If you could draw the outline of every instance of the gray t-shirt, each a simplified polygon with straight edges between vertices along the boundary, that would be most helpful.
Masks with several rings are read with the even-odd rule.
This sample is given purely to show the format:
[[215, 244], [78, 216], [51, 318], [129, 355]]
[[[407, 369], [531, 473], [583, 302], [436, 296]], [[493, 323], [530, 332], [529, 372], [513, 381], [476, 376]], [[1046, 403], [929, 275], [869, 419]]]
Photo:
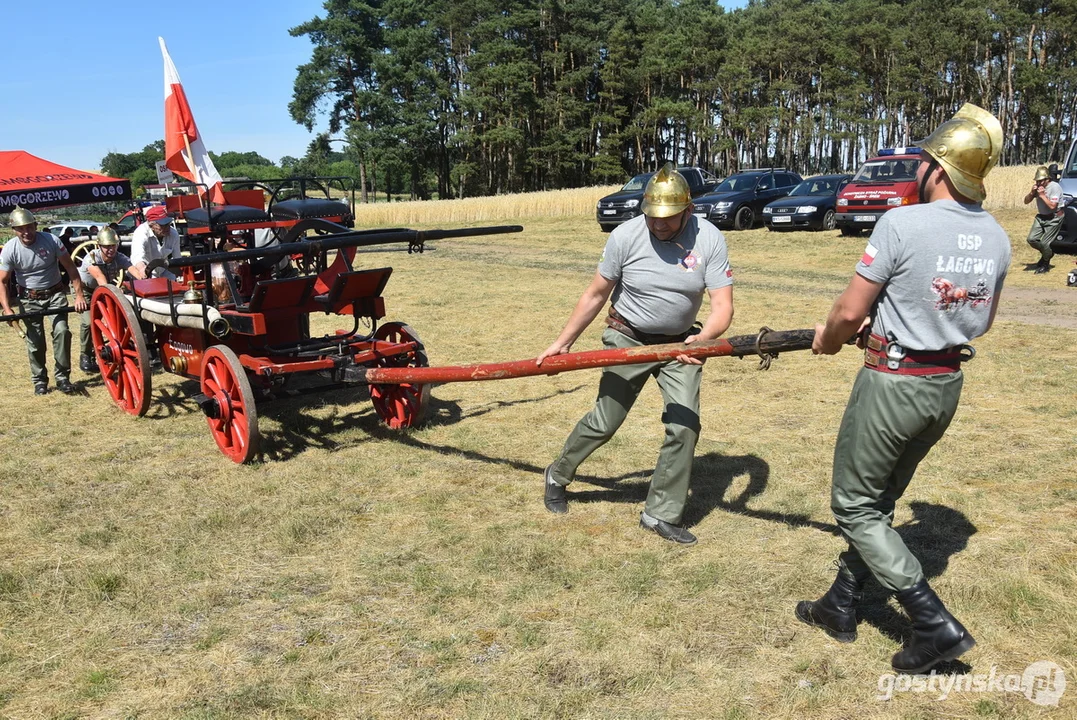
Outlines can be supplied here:
[[14, 271], [17, 285], [31, 289], [40, 290], [51, 288], [61, 282], [59, 256], [68, 254], [61, 241], [55, 235], [38, 231], [34, 241], [28, 248], [17, 237], [7, 241], [0, 250], [0, 270], [10, 272]]
[[612, 296], [613, 305], [632, 327], [644, 333], [670, 335], [682, 333], [691, 327], [701, 306], [704, 291], [732, 285], [732, 272], [728, 261], [726, 242], [721, 232], [709, 222], [690, 216], [685, 227], [678, 236], [667, 242], [659, 241], [650, 234], [643, 215], [616, 227], [609, 237], [598, 270], [603, 277], [616, 283]]
[[[1061, 186], [1056, 182], [1050, 180], [1045, 187], [1045, 194], [1052, 202], [1056, 203], [1056, 207], [1063, 194]], [[1034, 197], [1037, 205], [1037, 212], [1042, 215], [1049, 214], [1054, 214], [1056, 211], [1047, 206], [1043, 199], [1038, 194]]]
[[879, 218], [855, 271], [864, 278], [884, 285], [873, 310], [872, 332], [896, 342], [907, 349], [925, 351], [940, 350], [964, 344], [986, 333], [992, 308], [1002, 287], [1010, 263], [1011, 248], [1008, 236], [991, 215], [979, 205], [963, 205], [950, 199], [925, 204], [894, 208]]
[[89, 271], [91, 266], [96, 265], [106, 277], [110, 284], [114, 283], [120, 271], [130, 268], [132, 264], [131, 260], [124, 254], [117, 252], [111, 263], [105, 263], [99, 249], [93, 249], [83, 259], [79, 268], [79, 275], [87, 291], [92, 291], [98, 287], [97, 282]]
[[[258, 228], [254, 230], [254, 247], [259, 248], [268, 248], [280, 245], [280, 241], [276, 229], [270, 228]], [[289, 256], [284, 256], [275, 261], [272, 266], [278, 271], [283, 270], [289, 266], [290, 260]]]

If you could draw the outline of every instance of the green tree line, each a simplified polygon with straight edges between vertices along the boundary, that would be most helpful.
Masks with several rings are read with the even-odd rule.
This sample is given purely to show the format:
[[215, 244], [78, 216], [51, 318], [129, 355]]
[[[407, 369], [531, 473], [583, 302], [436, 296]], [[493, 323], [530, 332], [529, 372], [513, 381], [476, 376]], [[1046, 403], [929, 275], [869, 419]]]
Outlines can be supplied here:
[[[141, 151], [130, 153], [109, 152], [101, 161], [101, 170], [105, 175], [130, 179], [133, 188], [157, 184], [156, 162], [164, 160], [165, 142], [160, 140], [145, 146]], [[218, 154], [210, 150], [209, 154], [221, 176], [227, 178], [246, 178], [269, 179], [286, 177], [291, 169], [286, 165], [282, 167], [255, 152], [243, 152], [229, 151]], [[286, 157], [281, 160], [299, 167], [302, 161]], [[182, 178], [177, 178], [177, 182], [185, 182]]]
[[1000, 117], [1007, 142], [1001, 159], [1004, 164], [1042, 162], [1064, 154], [1077, 114], [1077, 0], [752, 0], [747, 7], [727, 12], [713, 0], [325, 0], [323, 14], [290, 30], [293, 36], [310, 38], [311, 60], [297, 68], [290, 113], [310, 130], [327, 118], [329, 135], [337, 137], [357, 166], [364, 190], [402, 191], [415, 198], [465, 196], [590, 185], [653, 169], [665, 160], [702, 165], [722, 175], [744, 166], [783, 165], [804, 173], [853, 169], [876, 148], [910, 143], [947, 118], [966, 100], [988, 108]]
[[[222, 178], [268, 180], [299, 176], [322, 176], [345, 177], [358, 182], [360, 176], [358, 166], [342, 152], [333, 150], [325, 135], [319, 135], [310, 144], [306, 155], [302, 159], [284, 155], [277, 164], [255, 152], [226, 151], [218, 154], [210, 150], [209, 154]], [[157, 184], [156, 162], [164, 160], [165, 145], [163, 139], [145, 146], [141, 151], [129, 153], [110, 152], [100, 162], [102, 173], [111, 176], [129, 179], [137, 195], [145, 186]], [[182, 178], [176, 177], [177, 182], [185, 182]]]

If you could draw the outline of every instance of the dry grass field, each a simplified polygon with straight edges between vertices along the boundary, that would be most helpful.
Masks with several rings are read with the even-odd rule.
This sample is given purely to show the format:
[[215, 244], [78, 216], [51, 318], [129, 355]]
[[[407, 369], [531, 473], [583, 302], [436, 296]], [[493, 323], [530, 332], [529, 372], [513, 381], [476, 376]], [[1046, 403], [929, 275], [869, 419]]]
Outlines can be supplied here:
[[[843, 646], [793, 619], [796, 600], [819, 597], [833, 579], [832, 562], [842, 546], [829, 511], [830, 462], [836, 431], [860, 358], [852, 349], [833, 357], [786, 353], [765, 373], [751, 360], [712, 359], [704, 372], [704, 414], [687, 520], [701, 541], [694, 548], [677, 548], [636, 528], [662, 434], [657, 387], [646, 389], [619, 435], [582, 467], [566, 516], [552, 516], [541, 507], [541, 473], [593, 399], [599, 371], [434, 388], [430, 424], [399, 434], [379, 426], [364, 388], [260, 406], [264, 461], [240, 468], [216, 451], [188, 382], [157, 372], [149, 416], [134, 419], [115, 409], [97, 378], [74, 373], [87, 395], [33, 397], [21, 340], [1, 326], [0, 575], [0, 716], [7, 718], [824, 718], [1030, 718], [1077, 715], [1077, 570], [1073, 528], [1077, 522], [1077, 411], [1074, 399], [1077, 291], [1063, 286], [1068, 257], [1046, 276], [1020, 272], [1035, 253], [1023, 244], [1031, 212], [1000, 209], [1016, 252], [1000, 318], [967, 368], [963, 404], [949, 433], [925, 461], [897, 513], [896, 526], [922, 560], [934, 587], [980, 642], [952, 671], [1019, 675], [1032, 661], [1053, 660], [1071, 682], [1059, 708], [1038, 707], [1019, 692], [897, 692], [881, 701], [878, 688], [907, 626], [892, 599], [869, 594], [857, 643]], [[421, 256], [390, 249], [360, 255], [365, 267], [392, 266], [387, 317], [414, 325], [435, 365], [532, 358], [553, 340], [594, 270], [604, 242], [588, 207], [572, 216], [523, 218], [524, 233], [438, 243]], [[754, 231], [727, 234], [736, 275], [734, 335], [807, 326], [822, 318], [849, 278], [865, 240], [832, 234]], [[430, 204], [428, 220], [386, 218], [387, 225], [451, 226]], [[577, 343], [580, 351], [600, 346], [597, 322]]]

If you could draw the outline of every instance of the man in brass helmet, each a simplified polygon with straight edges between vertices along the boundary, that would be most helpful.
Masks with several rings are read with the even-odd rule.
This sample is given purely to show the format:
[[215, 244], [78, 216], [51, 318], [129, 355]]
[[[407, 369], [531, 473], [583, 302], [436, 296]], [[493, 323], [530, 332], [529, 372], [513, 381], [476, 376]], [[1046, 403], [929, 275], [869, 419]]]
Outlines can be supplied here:
[[799, 602], [794, 613], [801, 621], [819, 627], [839, 641], [852, 642], [856, 636], [856, 610], [865, 582], [872, 577], [895, 596], [912, 620], [913, 640], [893, 657], [892, 666], [901, 673], [924, 673], [937, 664], [960, 656], [976, 644], [971, 635], [947, 610], [927, 582], [920, 564], [892, 526], [895, 507], [927, 453], [943, 436], [957, 409], [963, 381], [960, 363], [974, 354], [966, 344], [987, 332], [993, 323], [1011, 255], [1008, 236], [981, 204], [986, 194], [982, 181], [997, 162], [1002, 144], [1001, 125], [988, 111], [967, 103], [920, 144], [925, 155], [917, 172], [921, 204], [895, 208], [879, 218], [847, 289], [835, 302], [825, 324], [816, 325], [813, 352], [835, 355], [847, 339], [862, 331], [858, 345], [865, 349], [865, 362], [856, 379], [836, 440], [832, 478], [832, 510], [849, 547], [840, 555], [837, 579], [820, 600]]
[[[79, 275], [83, 285], [86, 302], [89, 304], [93, 291], [101, 285], [116, 284], [122, 273], [126, 273], [137, 279], [145, 278], [140, 268], [132, 267], [132, 261], [125, 255], [119, 252], [119, 236], [112, 227], [104, 227], [97, 234], [97, 248], [90, 250], [83, 259], [79, 268]], [[94, 373], [98, 372], [90, 328], [90, 313], [88, 308], [81, 314], [80, 357], [80, 370], [87, 373]]]
[[1063, 223], [1063, 212], [1059, 206], [1063, 193], [1061, 186], [1053, 180], [1047, 167], [1041, 166], [1035, 171], [1033, 187], [1023, 200], [1026, 205], [1035, 200], [1037, 205], [1037, 214], [1028, 234], [1027, 241], [1029, 245], [1040, 252], [1041, 256], [1035, 266], [1028, 268], [1034, 270], [1035, 274], [1043, 274], [1051, 269], [1050, 261], [1054, 254], [1051, 245], [1058, 236]]
[[[61, 278], [60, 268], [65, 269], [74, 287], [75, 309], [80, 312], [86, 309], [81, 280], [68, 252], [58, 238], [50, 233], [38, 232], [36, 219], [32, 213], [17, 206], [10, 214], [9, 223], [18, 240], [5, 243], [0, 253], [0, 304], [5, 315], [13, 314], [6, 282], [10, 273], [14, 273], [21, 312], [28, 313], [67, 308], [67, 284]], [[32, 379], [36, 394], [43, 395], [48, 392], [48, 373], [45, 365], [46, 344], [43, 317], [25, 319], [25, 341], [27, 346]], [[52, 331], [55, 379], [57, 388], [65, 394], [72, 394], [77, 390], [70, 382], [70, 335], [66, 313], [53, 316]]]
[[[690, 343], [718, 338], [729, 326], [733, 315], [732, 278], [724, 235], [706, 220], [694, 217], [688, 183], [669, 163], [648, 180], [642, 205], [643, 214], [621, 225], [610, 234], [596, 272], [557, 339], [536, 359], [539, 366], [549, 356], [566, 353], [613, 295], [602, 340], [607, 349], [677, 342]], [[652, 479], [639, 526], [675, 543], [692, 545], [697, 539], [680, 525], [687, 498], [695, 446], [700, 432], [699, 402], [702, 362], [683, 354], [674, 361], [603, 368], [595, 407], [575, 426], [558, 458], [544, 470], [544, 504], [551, 513], [564, 513], [568, 511], [565, 486], [572, 481], [580, 464], [615, 434], [650, 376], [656, 379], [664, 401], [665, 438]], [[701, 328], [695, 321], [705, 292], [710, 300], [710, 314]]]

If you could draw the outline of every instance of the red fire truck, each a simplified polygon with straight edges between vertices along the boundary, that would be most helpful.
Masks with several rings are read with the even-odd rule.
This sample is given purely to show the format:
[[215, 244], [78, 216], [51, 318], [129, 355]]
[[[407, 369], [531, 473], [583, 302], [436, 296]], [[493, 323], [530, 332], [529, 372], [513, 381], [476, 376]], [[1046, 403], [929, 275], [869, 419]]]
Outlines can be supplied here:
[[856, 235], [865, 230], [870, 231], [883, 213], [894, 207], [915, 204], [919, 201], [916, 173], [921, 160], [920, 149], [915, 147], [899, 147], [879, 150], [878, 155], [866, 161], [841, 192], [837, 200], [835, 222], [843, 235]]

